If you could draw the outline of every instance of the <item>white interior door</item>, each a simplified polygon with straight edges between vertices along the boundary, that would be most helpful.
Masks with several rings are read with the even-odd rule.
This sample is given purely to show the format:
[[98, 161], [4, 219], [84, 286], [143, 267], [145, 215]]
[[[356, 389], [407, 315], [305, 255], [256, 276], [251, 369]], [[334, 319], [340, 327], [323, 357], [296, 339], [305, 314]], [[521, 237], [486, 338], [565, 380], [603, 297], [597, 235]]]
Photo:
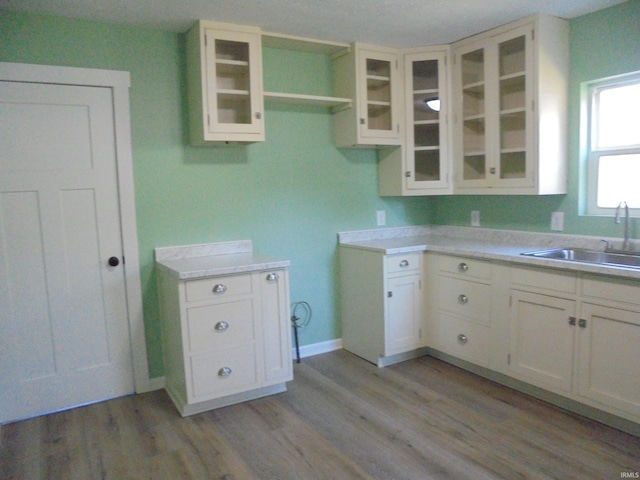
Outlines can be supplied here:
[[[112, 89], [106, 88], [1, 81], [0, 86], [0, 423], [76, 406], [130, 393], [134, 390], [131, 344], [129, 336], [123, 265], [115, 151]], [[112, 256], [119, 259], [120, 265], [110, 266], [108, 260]]]

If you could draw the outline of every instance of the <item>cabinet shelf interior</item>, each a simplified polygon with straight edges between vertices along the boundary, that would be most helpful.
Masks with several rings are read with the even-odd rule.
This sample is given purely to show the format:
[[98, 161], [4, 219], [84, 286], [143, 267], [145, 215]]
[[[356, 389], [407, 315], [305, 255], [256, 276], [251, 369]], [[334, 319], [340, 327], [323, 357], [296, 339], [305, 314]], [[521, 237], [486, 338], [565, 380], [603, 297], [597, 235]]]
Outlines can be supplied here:
[[524, 72], [526, 67], [525, 62], [525, 55], [526, 37], [523, 35], [502, 43], [499, 45], [499, 72], [500, 76], [510, 75], [519, 72]]
[[215, 57], [217, 62], [222, 62], [226, 61], [227, 63], [236, 62], [241, 62], [248, 65], [249, 59], [249, 46], [246, 42], [242, 42], [220, 39], [215, 39]]
[[438, 181], [441, 179], [440, 166], [440, 158], [439, 149], [421, 149], [415, 151], [415, 173], [414, 171], [416, 181]]
[[481, 180], [486, 178], [485, 167], [485, 156], [480, 153], [469, 155], [465, 154], [463, 166], [463, 180]]

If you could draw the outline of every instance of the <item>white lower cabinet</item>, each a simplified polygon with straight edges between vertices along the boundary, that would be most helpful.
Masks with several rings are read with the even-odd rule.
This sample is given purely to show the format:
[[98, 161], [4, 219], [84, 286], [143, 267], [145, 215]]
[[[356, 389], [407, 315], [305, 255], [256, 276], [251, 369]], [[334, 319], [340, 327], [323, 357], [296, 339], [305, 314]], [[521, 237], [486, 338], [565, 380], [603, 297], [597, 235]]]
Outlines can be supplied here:
[[558, 270], [512, 267], [510, 306], [511, 310], [510, 339], [507, 370], [510, 375], [526, 382], [634, 421], [640, 421], [640, 301], [640, 288], [635, 281], [587, 274], [579, 275]]
[[292, 370], [288, 291], [288, 270], [281, 270], [251, 272], [182, 281], [161, 269], [158, 274], [165, 371], [166, 389], [179, 411], [184, 416], [286, 390], [286, 382], [293, 378]]
[[340, 246], [341, 315], [343, 348], [381, 367], [416, 356], [416, 351], [423, 345], [422, 337], [423, 311], [423, 252], [392, 255], [386, 255], [379, 251]]
[[511, 294], [511, 304], [510, 347], [508, 357], [508, 370], [511, 375], [524, 381], [555, 392], [567, 394], [571, 392], [573, 371], [574, 329], [570, 323], [575, 317], [576, 301], [539, 294], [514, 290]]
[[482, 366], [489, 366], [489, 356], [491, 305], [491, 262], [452, 256], [439, 255], [437, 259], [438, 280], [434, 285], [437, 292], [437, 308], [434, 321], [430, 325], [428, 339], [429, 346], [454, 356]]
[[582, 280], [582, 301], [578, 332], [578, 384], [577, 393], [580, 398], [596, 406], [603, 406], [611, 411], [622, 415], [629, 414], [636, 421], [640, 422], [640, 287], [636, 281], [587, 275]]
[[636, 280], [548, 268], [541, 268], [439, 254], [427, 254], [427, 319], [425, 323], [425, 344], [434, 350], [484, 368], [476, 371], [498, 373], [633, 422], [640, 424], [640, 283]]

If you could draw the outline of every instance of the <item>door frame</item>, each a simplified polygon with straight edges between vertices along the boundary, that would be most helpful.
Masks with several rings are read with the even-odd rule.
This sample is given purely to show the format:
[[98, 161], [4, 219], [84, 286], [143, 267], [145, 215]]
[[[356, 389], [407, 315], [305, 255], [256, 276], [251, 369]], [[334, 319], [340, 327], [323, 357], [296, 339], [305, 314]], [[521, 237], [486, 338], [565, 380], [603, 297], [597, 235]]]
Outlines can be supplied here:
[[123, 256], [126, 260], [123, 264], [125, 281], [126, 303], [133, 368], [135, 389], [137, 393], [153, 390], [149, 376], [144, 324], [135, 202], [129, 100], [130, 72], [18, 63], [0, 62], [0, 81], [6, 81], [111, 88], [113, 103], [117, 184], [119, 195], [119, 209], [122, 237]]

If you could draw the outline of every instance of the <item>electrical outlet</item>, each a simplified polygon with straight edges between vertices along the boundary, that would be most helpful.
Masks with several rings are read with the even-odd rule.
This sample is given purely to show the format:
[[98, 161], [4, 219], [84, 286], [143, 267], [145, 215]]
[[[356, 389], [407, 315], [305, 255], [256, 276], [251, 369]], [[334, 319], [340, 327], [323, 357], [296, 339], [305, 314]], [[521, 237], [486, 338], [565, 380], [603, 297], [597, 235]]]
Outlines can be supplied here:
[[557, 212], [552, 212], [551, 219], [551, 230], [556, 231], [563, 231], [564, 229], [564, 213], [559, 211], [555, 211]]
[[471, 211], [470, 222], [471, 222], [471, 226], [475, 227], [479, 227], [480, 225], [480, 211], [474, 210], [475, 211]]
[[385, 226], [386, 224], [386, 214], [384, 210], [379, 210], [381, 211], [377, 211], [376, 214], [377, 226]]

